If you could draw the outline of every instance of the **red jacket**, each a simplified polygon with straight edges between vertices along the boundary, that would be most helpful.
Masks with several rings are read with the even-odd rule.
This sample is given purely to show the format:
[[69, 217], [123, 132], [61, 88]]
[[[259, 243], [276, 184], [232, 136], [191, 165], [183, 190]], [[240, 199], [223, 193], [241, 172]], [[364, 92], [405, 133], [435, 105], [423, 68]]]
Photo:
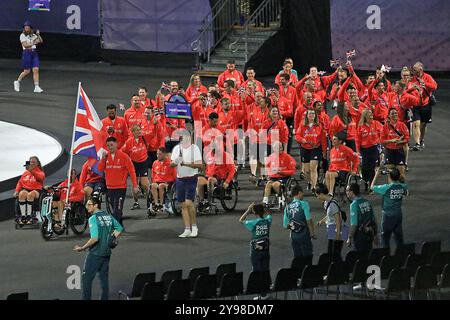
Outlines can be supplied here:
[[[297, 76], [293, 73], [291, 71], [290, 76], [289, 84], [296, 85], [296, 84], [298, 80]], [[281, 74], [283, 73], [278, 73], [274, 81], [276, 85], [281, 86]]]
[[134, 136], [131, 136], [125, 143], [121, 149], [121, 151], [122, 151], [128, 155], [132, 161], [138, 163], [146, 161], [148, 158], [148, 153], [146, 143], [143, 137], [139, 137], [137, 142]]
[[386, 143], [387, 140], [391, 140], [394, 139], [399, 138], [403, 135], [403, 140], [409, 141], [410, 137], [410, 135], [408, 129], [404, 123], [400, 121], [398, 121], [394, 124], [390, 124], [386, 123], [383, 128], [383, 130], [381, 136], [381, 143], [385, 145], [385, 148], [390, 149], [401, 149], [403, 148], [403, 144], [390, 143]]
[[215, 112], [219, 114], [222, 110], [220, 103], [214, 108], [211, 106], [206, 107], [202, 106], [198, 101], [198, 103], [194, 103], [192, 106], [192, 117], [194, 121], [201, 121], [202, 125], [202, 127], [206, 126], [208, 123], [209, 115], [213, 112]]
[[189, 85], [185, 93], [185, 96], [189, 102], [190, 102], [196, 98], [202, 93], [208, 93], [208, 89], [203, 85], [200, 85], [200, 87], [195, 87], [191, 85]]
[[[429, 97], [438, 86], [436, 82], [431, 75], [428, 74], [424, 72], [421, 78], [424, 83], [425, 87], [422, 91], [421, 100], [421, 106], [426, 106], [429, 102]], [[421, 86], [417, 79], [419, 77], [415, 76], [414, 76], [412, 80], [412, 81], [420, 86]]]
[[380, 94], [373, 89], [376, 83], [376, 81], [371, 81], [373, 82], [369, 85], [368, 92], [368, 97], [369, 101], [373, 101], [375, 102], [374, 113], [373, 115], [375, 120], [379, 121], [384, 123], [388, 115], [389, 104], [389, 100], [388, 96], [386, 92], [383, 92]]
[[218, 142], [223, 142], [223, 135], [225, 131], [222, 127], [218, 126], [214, 128], [210, 127], [208, 123], [205, 127], [203, 127], [202, 140], [205, 148], [213, 141], [214, 141], [216, 138]]
[[18, 192], [22, 189], [25, 189], [30, 191], [35, 190], [42, 190], [45, 178], [45, 174], [41, 168], [37, 167], [35, 167], [31, 172], [27, 170], [24, 172], [17, 183], [15, 191]]
[[[264, 88], [261, 82], [255, 79], [254, 81], [256, 84], [256, 90], [254, 91], [264, 93]], [[249, 80], [246, 80], [241, 86], [245, 88], [246, 89], [248, 89], [248, 84]]]
[[326, 97], [326, 91], [328, 87], [335, 79], [337, 75], [338, 71], [336, 70], [334, 73], [328, 76], [317, 76], [316, 79], [312, 79], [315, 83], [315, 89], [316, 93], [320, 96], [321, 100], [321, 101], [325, 101]]
[[[125, 142], [128, 138], [128, 128], [125, 119], [122, 117], [116, 116], [114, 122], [108, 117], [102, 119], [103, 127], [102, 129], [106, 132], [108, 137], [115, 137], [117, 140], [118, 148], [121, 148]], [[108, 126], [112, 126], [114, 130], [114, 133], [110, 134], [108, 132]]]
[[359, 161], [360, 163], [359, 157], [353, 150], [348, 147], [344, 145], [340, 145], [340, 146], [332, 148], [330, 152], [330, 163], [329, 170], [330, 172], [343, 171], [356, 173], [358, 171]]
[[145, 108], [141, 106], [138, 110], [137, 108], [131, 107], [125, 111], [124, 116], [128, 129], [131, 130], [132, 126], [136, 124], [140, 125], [142, 129], [142, 123], [146, 121], [146, 119], [144, 115]]
[[266, 159], [265, 163], [265, 167], [268, 177], [273, 178], [278, 178], [289, 177], [294, 175], [296, 171], [296, 162], [294, 158], [290, 155], [285, 152], [279, 154], [273, 153]]
[[97, 163], [99, 161], [93, 158], [89, 158], [83, 165], [82, 170], [80, 176], [80, 182], [83, 186], [87, 183], [94, 183], [102, 181], [104, 178], [93, 171], [92, 169]]
[[153, 117], [149, 120], [145, 119], [142, 129], [142, 135], [145, 140], [147, 149], [149, 151], [157, 151], [157, 149], [165, 144], [165, 131], [164, 124], [161, 122], [164, 121], [165, 117], [159, 119], [155, 125], [153, 122]]
[[283, 118], [284, 119], [293, 118], [294, 116], [294, 106], [291, 101], [286, 98], [287, 97], [280, 96], [276, 105], [278, 107], [280, 114]]
[[218, 80], [217, 82], [220, 88], [223, 88], [224, 86], [224, 82], [229, 79], [234, 80], [235, 84], [235, 88], [239, 88], [244, 81], [244, 77], [243, 77], [242, 73], [237, 70], [234, 70], [232, 74], [229, 70], [225, 70], [224, 72], [219, 75]]
[[249, 142], [253, 143], [257, 143], [258, 141], [258, 136], [262, 127], [264, 123], [268, 118], [269, 114], [269, 109], [267, 109], [263, 112], [259, 106], [253, 105], [253, 107], [249, 110], [247, 115], [248, 119], [248, 126]]
[[335, 115], [332, 120], [329, 131], [330, 137], [332, 137], [337, 133], [346, 130], [347, 132], [347, 136], [346, 140], [355, 140], [357, 132], [356, 128], [356, 124], [353, 120], [347, 125], [345, 125], [338, 115]]
[[236, 130], [238, 130], [239, 125], [245, 117], [244, 116], [244, 111], [230, 111], [226, 113], [222, 110], [219, 114], [218, 126], [222, 128], [223, 128], [225, 134], [229, 135], [228, 134], [227, 130], [233, 130], [232, 136], [230, 137], [227, 136], [227, 142], [232, 142], [233, 144], [237, 143], [238, 138], [238, 134]]
[[230, 184], [233, 179], [235, 175], [235, 171], [236, 171], [234, 162], [233, 158], [229, 153], [225, 152], [223, 154], [223, 158], [219, 162], [216, 157], [211, 150], [206, 156], [205, 162], [206, 164], [206, 169], [205, 173], [207, 177], [214, 177], [217, 179], [223, 180], [227, 183]]
[[[83, 202], [84, 200], [84, 193], [83, 186], [78, 179], [74, 179], [76, 180], [70, 184], [69, 201], [70, 202]], [[68, 179], [65, 179], [62, 183], [58, 185], [58, 187], [63, 188], [60, 193], [60, 198], [61, 202], [66, 200], [67, 192]]]
[[312, 108], [312, 104], [308, 105], [305, 105], [303, 104], [298, 106], [295, 112], [294, 119], [294, 131], [296, 132], [304, 119], [306, 112], [306, 111], [311, 109]]
[[230, 100], [231, 110], [236, 111], [243, 111], [244, 109], [244, 104], [240, 96], [238, 95], [236, 90], [233, 90], [230, 94], [225, 91], [223, 92], [222, 96], [223, 98], [227, 98]]
[[281, 86], [279, 88], [279, 94], [280, 98], [285, 98], [289, 101], [291, 106], [292, 106], [293, 112], [294, 112], [296, 108], [298, 103], [297, 98], [297, 93], [294, 87], [290, 86], [289, 86], [286, 88], [285, 88]]
[[152, 167], [152, 182], [157, 183], [172, 182], [176, 180], [176, 167], [171, 168], [170, 165], [171, 162], [169, 158], [165, 158], [163, 161], [157, 160], [154, 161]]
[[127, 179], [128, 175], [130, 176], [132, 181], [133, 187], [138, 187], [134, 166], [129, 156], [123, 152], [119, 150], [117, 150], [114, 157], [109, 152], [100, 162], [98, 168], [100, 172], [105, 171], [105, 176], [106, 184], [108, 189], [127, 189]]
[[380, 143], [380, 138], [383, 128], [382, 124], [375, 120], [374, 119], [370, 125], [366, 124], [362, 125], [363, 126], [358, 127], [357, 131], [356, 144], [356, 148], [359, 153], [361, 147], [368, 148], [376, 145]]
[[[322, 153], [325, 154], [327, 149], [326, 131], [323, 128], [321, 124], [317, 125], [315, 124], [311, 127], [302, 123], [296, 132], [295, 137], [296, 141], [305, 149], [310, 149], [308, 150], [314, 149], [320, 147], [322, 148]], [[308, 143], [302, 143], [303, 139]]]
[[404, 90], [400, 96], [395, 92], [391, 92], [388, 94], [389, 102], [389, 106], [395, 108], [398, 113], [398, 119], [403, 122], [407, 122], [406, 115], [406, 110], [411, 109], [415, 106], [418, 106], [420, 103], [420, 98], [418, 92], [415, 90], [410, 93]]
[[[284, 144], [288, 143], [289, 130], [284, 120], [279, 120], [275, 122], [269, 118], [262, 124], [262, 131], [259, 138], [259, 143], [266, 143], [270, 145], [275, 141], [278, 141]], [[279, 130], [277, 134], [275, 130]], [[264, 138], [267, 137], [267, 140]]]

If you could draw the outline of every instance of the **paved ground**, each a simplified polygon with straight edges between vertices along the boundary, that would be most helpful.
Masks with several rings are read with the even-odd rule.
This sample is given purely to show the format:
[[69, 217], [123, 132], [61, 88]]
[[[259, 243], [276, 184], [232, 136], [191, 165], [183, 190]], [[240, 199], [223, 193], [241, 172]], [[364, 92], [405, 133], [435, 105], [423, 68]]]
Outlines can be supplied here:
[[[261, 199], [262, 191], [257, 190], [247, 182], [247, 173], [240, 176], [241, 188], [237, 211], [233, 213], [199, 217], [200, 236], [196, 239], [178, 239], [177, 235], [182, 231], [181, 218], [147, 220], [144, 210], [125, 213], [127, 232], [114, 252], [111, 264], [110, 285], [113, 299], [119, 289], [130, 289], [134, 275], [139, 272], [156, 272], [158, 278], [163, 271], [182, 268], [186, 277], [190, 268], [210, 265], [212, 272], [219, 263], [236, 262], [238, 270], [243, 271], [245, 280], [251, 268], [248, 244], [249, 234], [237, 221], [242, 211], [250, 202]], [[13, 92], [12, 81], [17, 75], [19, 61], [0, 60], [0, 119], [32, 127], [54, 135], [68, 149], [70, 145], [78, 80], [82, 83], [98, 112], [104, 115], [103, 108], [110, 103], [127, 103], [136, 86], [145, 85], [154, 93], [161, 81], [178, 80], [186, 87], [191, 70], [156, 69], [72, 63], [44, 62], [42, 67], [41, 84], [46, 94], [38, 95], [32, 93], [31, 79], [24, 80], [21, 94]], [[443, 249], [450, 250], [449, 223], [450, 139], [448, 133], [450, 118], [450, 81], [441, 79], [437, 96], [441, 103], [434, 108], [433, 124], [428, 134], [426, 152], [410, 153], [408, 181], [412, 195], [404, 203], [404, 227], [406, 241], [420, 243], [427, 240], [443, 239]], [[85, 255], [74, 253], [72, 249], [74, 245], [86, 241], [87, 236], [80, 238], [69, 235], [45, 243], [37, 230], [14, 230], [12, 221], [0, 222], [0, 299], [11, 292], [30, 291], [30, 299], [79, 299], [80, 290], [69, 290], [66, 285], [68, 266], [75, 265], [82, 267]], [[289, 266], [292, 256], [288, 233], [281, 228], [282, 215], [275, 215], [272, 229], [271, 266], [273, 277], [279, 268]], [[318, 200], [308, 196], [315, 222], [323, 216]], [[319, 230], [319, 239], [313, 243], [317, 255], [325, 250], [325, 230]], [[62, 169], [48, 178], [47, 185], [63, 179], [66, 169]], [[380, 214], [380, 199], [370, 195], [378, 215]], [[74, 165], [79, 169], [83, 160], [75, 157]], [[0, 158], [7, 156], [7, 150], [0, 150]], [[130, 206], [131, 200], [127, 198], [126, 207]], [[17, 165], [22, 165], [23, 159], [19, 159]]]

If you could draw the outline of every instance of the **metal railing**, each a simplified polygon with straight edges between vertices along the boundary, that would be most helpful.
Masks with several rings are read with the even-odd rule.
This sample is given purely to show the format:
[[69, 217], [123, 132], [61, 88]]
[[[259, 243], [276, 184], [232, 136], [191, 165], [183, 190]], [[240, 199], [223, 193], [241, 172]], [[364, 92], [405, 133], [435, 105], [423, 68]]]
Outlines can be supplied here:
[[213, 7], [210, 14], [205, 18], [201, 28], [199, 37], [191, 43], [191, 49], [199, 54], [199, 58], [204, 57], [208, 62], [210, 61], [211, 53], [224, 38], [230, 33], [234, 26], [240, 22], [241, 14], [241, 6], [240, 4], [241, 0], [224, 0], [222, 1], [218, 1]]
[[253, 13], [246, 22], [243, 27], [244, 32], [238, 39], [229, 45], [229, 50], [234, 53], [238, 51], [244, 45], [245, 58], [245, 62], [247, 62], [249, 57], [249, 39], [253, 36], [258, 36], [264, 34], [270, 35], [279, 28], [281, 19], [281, 0], [264, 0], [260, 5]]

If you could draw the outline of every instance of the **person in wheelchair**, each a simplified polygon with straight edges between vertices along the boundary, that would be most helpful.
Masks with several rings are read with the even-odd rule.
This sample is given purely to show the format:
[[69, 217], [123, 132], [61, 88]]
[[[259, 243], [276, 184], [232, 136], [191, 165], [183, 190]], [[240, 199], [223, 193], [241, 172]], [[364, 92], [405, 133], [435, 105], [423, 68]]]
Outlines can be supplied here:
[[[58, 216], [54, 217], [56, 226], [61, 228], [62, 215], [64, 210], [67, 197], [67, 193], [68, 179], [66, 179], [58, 185], [59, 192], [53, 196], [52, 207], [58, 208], [57, 215]], [[77, 171], [72, 168], [71, 173], [70, 191], [69, 192], [68, 203], [84, 203], [85, 193], [83, 187], [81, 183], [77, 177]]]
[[326, 181], [326, 185], [330, 193], [329, 195], [332, 197], [334, 196], [334, 189], [336, 182], [341, 183], [347, 183], [348, 174], [356, 175], [357, 174], [360, 161], [359, 156], [351, 149], [342, 143], [346, 140], [346, 136], [345, 132], [338, 132], [333, 136], [332, 141], [333, 146], [330, 152], [330, 163], [329, 168], [325, 176]]
[[152, 178], [151, 191], [152, 198], [151, 209], [155, 212], [162, 209], [164, 211], [168, 211], [168, 204], [164, 203], [165, 191], [168, 190], [169, 186], [175, 182], [176, 178], [176, 167], [170, 167], [170, 159], [168, 156], [168, 150], [164, 147], [160, 147], [157, 151], [157, 159], [153, 162], [151, 180]]
[[[206, 164], [205, 177], [199, 176], [197, 186], [199, 201], [199, 208], [200, 212], [204, 208], [209, 205], [213, 197], [212, 193], [216, 185], [225, 189], [229, 187], [232, 182], [236, 172], [235, 162], [232, 155], [224, 150], [223, 144], [219, 144], [215, 141], [210, 144], [210, 151], [206, 154], [205, 161]], [[205, 202], [205, 185], [208, 193], [207, 199]]]
[[89, 199], [94, 192], [102, 192], [106, 190], [106, 187], [104, 177], [104, 173], [97, 170], [99, 161], [93, 158], [90, 158], [83, 164], [80, 176], [79, 181], [83, 188], [85, 195], [85, 200]]
[[18, 216], [16, 221], [20, 224], [33, 224], [33, 207], [34, 201], [39, 199], [43, 188], [45, 178], [45, 174], [42, 168], [40, 161], [37, 156], [32, 156], [25, 164], [25, 171], [20, 178], [16, 186], [13, 196], [18, 199], [20, 214], [20, 219]]
[[269, 198], [272, 193], [272, 191], [281, 196], [282, 186], [286, 186], [288, 179], [294, 175], [296, 171], [296, 163], [295, 159], [284, 151], [283, 143], [277, 141], [273, 143], [273, 153], [266, 159], [265, 164], [266, 173], [269, 179], [265, 187], [264, 193], [263, 204], [267, 206], [269, 202]]

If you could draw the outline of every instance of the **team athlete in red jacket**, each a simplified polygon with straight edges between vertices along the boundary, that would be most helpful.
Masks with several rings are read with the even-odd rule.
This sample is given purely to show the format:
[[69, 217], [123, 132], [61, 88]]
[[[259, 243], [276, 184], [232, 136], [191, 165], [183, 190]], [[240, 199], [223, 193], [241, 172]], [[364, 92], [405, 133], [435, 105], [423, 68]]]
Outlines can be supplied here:
[[90, 158], [83, 164], [79, 181], [84, 188], [85, 198], [87, 201], [91, 196], [94, 191], [105, 191], [106, 187], [104, 179], [104, 173], [100, 172], [95, 169], [99, 163], [98, 159]]
[[338, 103], [337, 110], [337, 115], [334, 116], [330, 125], [329, 133], [331, 138], [340, 132], [346, 132], [346, 138], [345, 145], [350, 148], [354, 151], [356, 151], [356, 143], [355, 141], [357, 132], [356, 127], [356, 123], [352, 118], [349, 112], [349, 108], [347, 104], [343, 103]]
[[169, 211], [169, 207], [167, 203], [164, 202], [164, 198], [166, 189], [168, 189], [170, 184], [174, 183], [176, 179], [176, 168], [170, 166], [170, 159], [166, 148], [162, 147], [157, 150], [157, 160], [153, 163], [152, 170], [152, 182], [151, 189], [152, 199], [151, 210], [155, 213], [162, 209], [166, 212]]
[[296, 170], [296, 163], [295, 159], [284, 151], [283, 144], [278, 141], [273, 144], [274, 152], [266, 159], [265, 164], [266, 175], [270, 178], [265, 187], [263, 202], [266, 205], [268, 205], [269, 198], [272, 192], [273, 191], [279, 195], [281, 191], [281, 185], [286, 186], [287, 180], [295, 174]]
[[227, 80], [233, 80], [235, 84], [235, 87], [238, 88], [244, 83], [244, 78], [242, 74], [242, 73], [235, 69], [236, 65], [235, 66], [235, 61], [231, 59], [227, 62], [226, 67], [228, 68], [224, 72], [219, 75], [217, 83], [218, 83], [220, 90], [224, 90], [224, 82]]
[[111, 104], [106, 107], [107, 114], [108, 116], [106, 118], [102, 119], [103, 127], [102, 129], [106, 131], [108, 137], [112, 136], [116, 138], [118, 143], [118, 148], [121, 148], [126, 140], [128, 139], [128, 128], [125, 120], [123, 117], [117, 116], [117, 112], [115, 104]]
[[187, 89], [185, 95], [188, 101], [191, 102], [195, 99], [198, 98], [201, 93], [208, 93], [208, 92], [207, 88], [203, 85], [202, 85], [200, 77], [198, 74], [193, 74], [190, 79], [188, 88]]
[[345, 140], [345, 133], [339, 132], [334, 135], [332, 139], [332, 143], [333, 147], [330, 152], [330, 163], [329, 168], [325, 175], [326, 181], [327, 186], [331, 196], [335, 195], [334, 194], [334, 190], [336, 179], [339, 177], [342, 181], [346, 182], [347, 180], [348, 174], [356, 175], [358, 171], [359, 161], [360, 163], [359, 157], [356, 152], [351, 149], [343, 144]]
[[145, 118], [143, 114], [145, 109], [145, 108], [142, 103], [138, 94], [133, 94], [132, 98], [131, 99], [131, 107], [125, 111], [124, 116], [128, 129], [134, 124], [137, 124], [143, 127], [143, 123], [145, 122]]
[[133, 189], [133, 193], [138, 194], [139, 190], [135, 170], [132, 162], [129, 156], [123, 152], [117, 149], [117, 140], [113, 137], [109, 137], [106, 142], [109, 151], [100, 162], [98, 168], [100, 172], [104, 171], [110, 205], [112, 207], [113, 215], [119, 223], [123, 226], [122, 215], [123, 206], [126, 194], [127, 184], [127, 178], [129, 174], [132, 181]]
[[14, 193], [14, 197], [18, 198], [21, 215], [21, 219], [17, 221], [20, 224], [32, 224], [32, 214], [33, 204], [35, 200], [39, 199], [40, 194], [43, 188], [45, 177], [45, 173], [43, 172], [41, 164], [37, 156], [31, 156], [26, 164], [26, 171], [22, 175], [17, 183], [16, 188]]
[[[133, 163], [136, 175], [139, 179], [140, 185], [142, 189], [146, 200], [147, 198], [149, 189], [148, 168], [148, 156], [147, 143], [142, 135], [142, 131], [139, 125], [134, 124], [131, 129], [132, 135], [133, 136], [128, 139], [120, 150], [129, 156]], [[140, 209], [137, 194], [134, 194], [134, 203], [130, 210]]]
[[300, 145], [300, 150], [302, 166], [302, 171], [309, 181], [308, 186], [314, 193], [318, 178], [318, 165], [322, 158], [326, 158], [327, 147], [326, 132], [323, 126], [321, 125], [319, 117], [315, 110], [308, 110], [305, 119], [298, 129], [295, 136], [296, 140]]

